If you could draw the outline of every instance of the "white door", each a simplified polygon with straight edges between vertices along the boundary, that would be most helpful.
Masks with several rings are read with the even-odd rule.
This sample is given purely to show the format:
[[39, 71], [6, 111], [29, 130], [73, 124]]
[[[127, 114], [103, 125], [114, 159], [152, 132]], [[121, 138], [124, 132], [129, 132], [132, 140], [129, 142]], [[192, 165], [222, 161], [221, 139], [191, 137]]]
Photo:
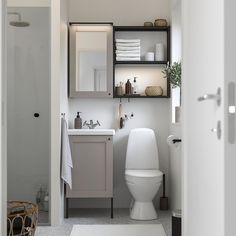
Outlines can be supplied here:
[[[233, 92], [236, 79], [235, 73], [236, 37], [236, 13], [235, 15], [236, 4], [236, 0], [183, 0], [182, 12], [183, 16], [183, 127], [183, 150], [184, 154], [183, 169], [183, 236], [235, 236], [236, 234], [236, 195], [236, 162], [235, 121], [234, 106], [236, 101]], [[221, 91], [221, 102], [217, 103], [217, 97], [213, 96], [207, 96], [207, 94], [213, 95], [217, 93], [218, 87]], [[232, 114], [229, 114], [228, 105], [232, 105], [231, 110]], [[202, 97], [200, 102], [197, 98]], [[234, 82], [228, 86], [231, 81]]]

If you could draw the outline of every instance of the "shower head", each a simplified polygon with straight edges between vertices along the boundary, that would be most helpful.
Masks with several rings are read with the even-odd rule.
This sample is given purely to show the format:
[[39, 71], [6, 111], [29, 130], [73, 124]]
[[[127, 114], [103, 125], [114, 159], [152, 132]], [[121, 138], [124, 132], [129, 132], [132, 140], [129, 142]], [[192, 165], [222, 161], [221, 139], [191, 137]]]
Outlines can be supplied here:
[[18, 20], [16, 21], [10, 21], [10, 23], [8, 23], [12, 26], [17, 27], [26, 27], [30, 26], [30, 23], [25, 21], [22, 21], [22, 18], [20, 13], [16, 12], [8, 12], [9, 15], [14, 15], [18, 16]]
[[12, 21], [9, 23], [11, 26], [20, 27], [28, 27], [30, 24], [28, 22], [20, 21]]

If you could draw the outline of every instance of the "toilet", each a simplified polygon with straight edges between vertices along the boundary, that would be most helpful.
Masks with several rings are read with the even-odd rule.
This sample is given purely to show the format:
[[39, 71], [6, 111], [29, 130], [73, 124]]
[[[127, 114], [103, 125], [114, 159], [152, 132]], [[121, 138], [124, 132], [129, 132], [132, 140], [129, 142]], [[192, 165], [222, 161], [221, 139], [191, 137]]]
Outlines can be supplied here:
[[152, 201], [159, 189], [162, 182], [162, 178], [163, 174], [159, 169], [159, 163], [158, 152], [155, 134], [153, 129], [143, 128], [132, 129], [129, 135], [126, 157], [125, 178], [128, 188], [134, 200], [131, 204], [130, 211], [130, 215], [131, 219], [138, 220], [152, 220], [157, 219], [157, 214]]

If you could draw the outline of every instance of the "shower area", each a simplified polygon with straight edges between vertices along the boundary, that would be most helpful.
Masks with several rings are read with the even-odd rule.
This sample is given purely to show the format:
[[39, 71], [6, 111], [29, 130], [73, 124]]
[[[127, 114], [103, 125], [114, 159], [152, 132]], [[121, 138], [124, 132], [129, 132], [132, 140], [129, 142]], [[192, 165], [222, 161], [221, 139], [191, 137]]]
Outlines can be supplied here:
[[45, 225], [50, 223], [50, 158], [50, 7], [8, 7], [7, 22], [7, 103], [7, 146], [8, 200], [27, 201], [38, 204], [39, 210], [39, 224]]

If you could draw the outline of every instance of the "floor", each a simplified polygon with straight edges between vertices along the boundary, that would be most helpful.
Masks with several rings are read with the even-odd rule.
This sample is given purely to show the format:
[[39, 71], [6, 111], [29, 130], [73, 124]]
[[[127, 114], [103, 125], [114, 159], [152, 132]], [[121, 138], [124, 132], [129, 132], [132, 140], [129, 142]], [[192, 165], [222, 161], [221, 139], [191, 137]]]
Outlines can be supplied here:
[[161, 223], [166, 231], [167, 236], [171, 236], [171, 211], [158, 211], [159, 219], [151, 221], [134, 221], [129, 218], [129, 209], [114, 209], [114, 219], [110, 219], [110, 213], [108, 209], [79, 209], [70, 211], [69, 219], [65, 219], [62, 225], [58, 227], [52, 227], [42, 226], [38, 227], [36, 232], [36, 236], [69, 236], [72, 229], [73, 225], [80, 224], [148, 224]]
[[39, 211], [38, 218], [38, 222], [41, 224], [48, 224], [49, 222], [49, 213], [44, 211]]

